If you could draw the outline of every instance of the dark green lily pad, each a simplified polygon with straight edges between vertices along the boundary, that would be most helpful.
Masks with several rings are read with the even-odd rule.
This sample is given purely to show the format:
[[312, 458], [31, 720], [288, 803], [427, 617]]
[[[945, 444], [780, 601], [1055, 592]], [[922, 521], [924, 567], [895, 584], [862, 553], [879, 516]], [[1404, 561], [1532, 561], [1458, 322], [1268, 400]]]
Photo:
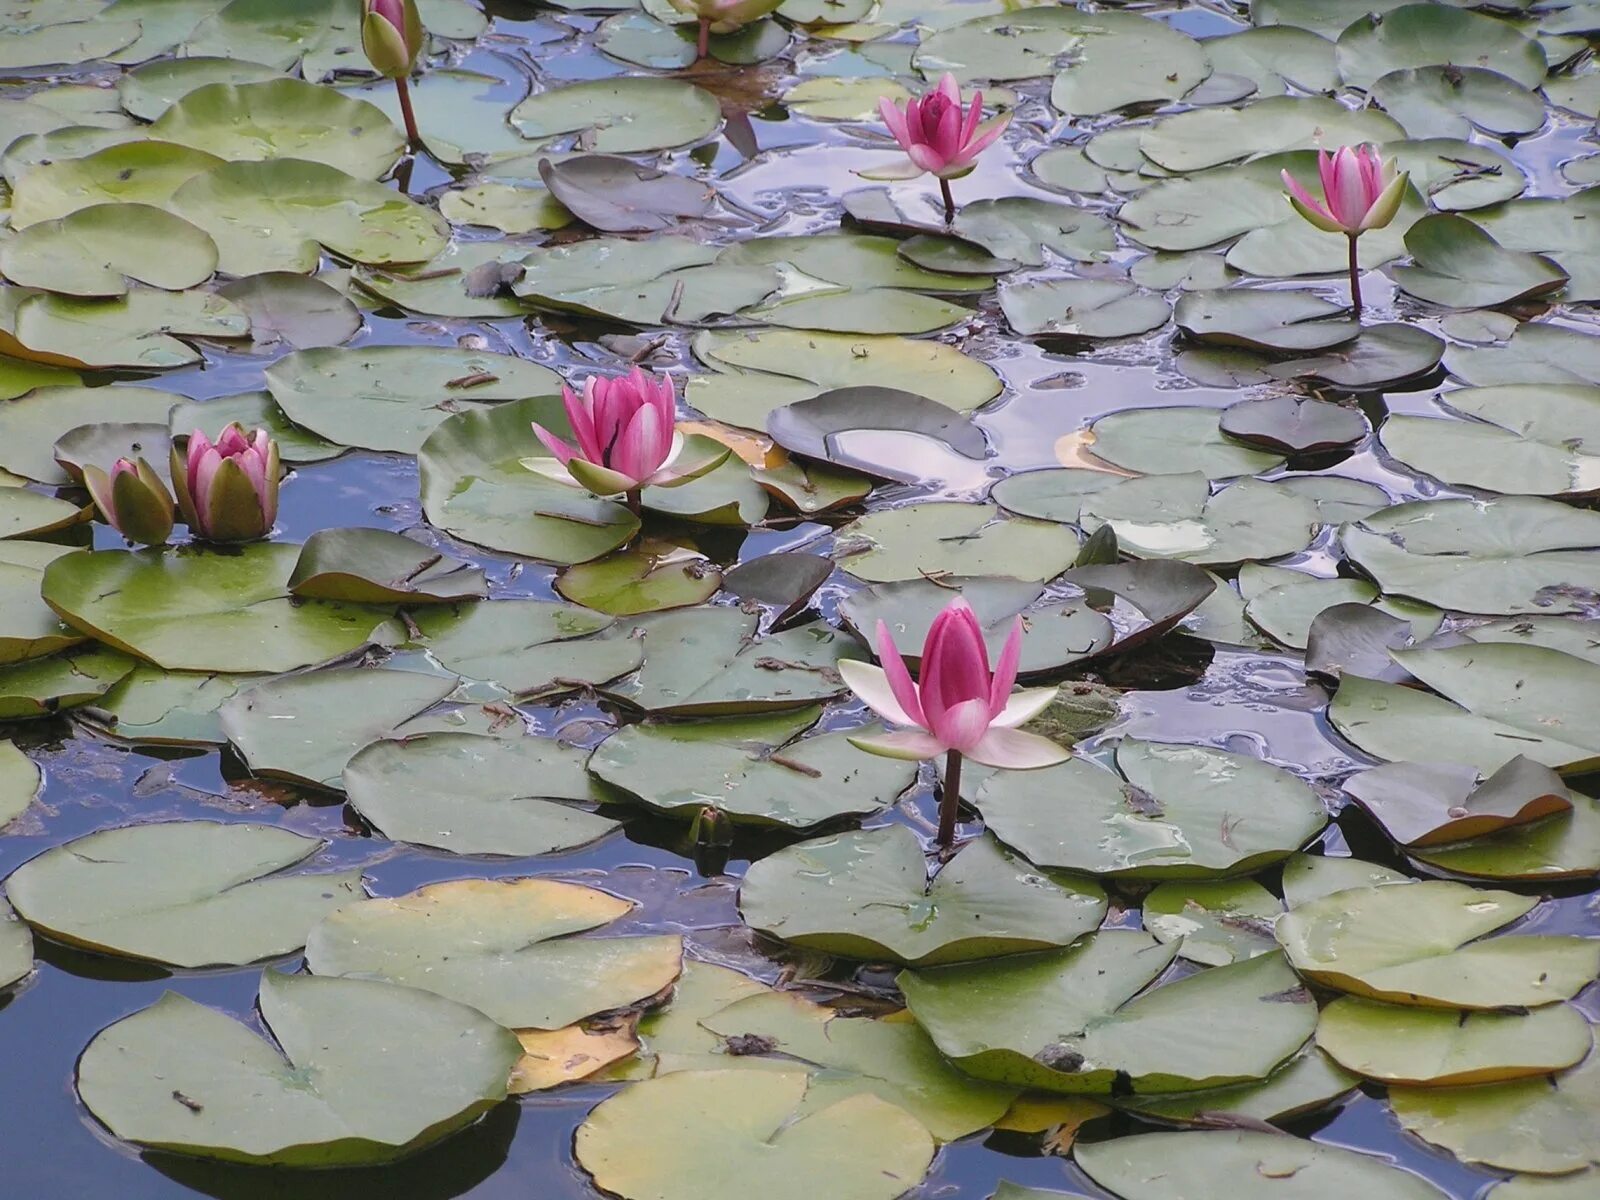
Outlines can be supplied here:
[[1223, 412], [1218, 425], [1224, 434], [1267, 450], [1290, 455], [1323, 453], [1355, 444], [1371, 431], [1360, 409], [1306, 397], [1292, 396], [1274, 396], [1240, 401]]
[[540, 176], [554, 199], [591, 227], [604, 232], [647, 232], [670, 228], [677, 219], [702, 216], [710, 210], [716, 191], [704, 183], [612, 156], [590, 154], [556, 160], [542, 159], [539, 164]]
[[706, 558], [691, 550], [666, 544], [646, 544], [606, 556], [598, 561], [566, 568], [555, 582], [556, 589], [563, 597], [598, 611], [621, 617], [700, 604], [717, 594], [724, 577]]
[[46, 717], [98, 699], [135, 668], [136, 659], [94, 644], [60, 654], [0, 668], [0, 720], [28, 720]]
[[376, 605], [445, 603], [486, 597], [487, 589], [482, 569], [445, 555], [405, 536], [375, 528], [323, 529], [306, 540], [289, 581], [289, 590], [298, 597]]

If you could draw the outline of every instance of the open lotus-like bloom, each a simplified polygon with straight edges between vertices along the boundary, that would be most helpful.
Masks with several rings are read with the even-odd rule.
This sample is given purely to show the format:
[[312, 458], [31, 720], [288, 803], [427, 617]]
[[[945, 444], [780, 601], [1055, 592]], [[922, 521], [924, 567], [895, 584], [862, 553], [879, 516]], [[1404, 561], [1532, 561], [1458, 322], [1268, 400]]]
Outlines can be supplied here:
[[677, 431], [674, 384], [669, 376], [655, 377], [636, 367], [630, 375], [620, 378], [589, 377], [580, 396], [569, 387], [563, 387], [563, 402], [576, 446], [557, 436], [535, 421], [533, 431], [555, 459], [529, 458], [523, 464], [552, 478], [578, 485], [599, 496], [626, 495], [633, 498], [645, 486], [672, 487], [703, 475], [727, 459], [730, 452], [725, 446], [687, 462], [684, 436]]
[[172, 472], [179, 506], [188, 525], [197, 536], [210, 541], [251, 541], [268, 535], [276, 521], [281, 470], [278, 446], [263, 429], [248, 435], [238, 423], [230, 423], [213, 443], [198, 429], [189, 436], [186, 448], [172, 447]]
[[1331, 155], [1325, 150], [1319, 152], [1319, 170], [1323, 199], [1319, 200], [1286, 170], [1281, 173], [1293, 206], [1302, 217], [1321, 230], [1354, 236], [1366, 231], [1386, 227], [1395, 218], [1407, 185], [1408, 173], [1397, 172], [1394, 160], [1383, 161], [1374, 147], [1362, 146], [1357, 148], [1343, 147]]
[[982, 121], [982, 92], [976, 92], [969, 107], [963, 109], [959, 87], [953, 75], [947, 72], [932, 92], [905, 102], [903, 109], [886, 97], [879, 101], [880, 117], [910, 159], [910, 166], [859, 172], [863, 177], [875, 179], [908, 179], [929, 172], [943, 180], [959, 178], [973, 171], [978, 156], [1002, 134], [1010, 121], [1010, 113]]
[[993, 671], [978, 618], [966, 601], [958, 597], [934, 620], [924, 643], [920, 664], [920, 682], [913, 681], [886, 623], [879, 621], [876, 640], [883, 668], [850, 659], [837, 666], [848, 687], [865, 703], [890, 723], [914, 728], [875, 737], [850, 738], [856, 747], [882, 756], [919, 760], [953, 752], [995, 768], [1035, 769], [1065, 761], [1070, 755], [1053, 741], [1015, 728], [1041, 712], [1056, 695], [1056, 687], [1012, 691], [1020, 663], [1022, 630], [1020, 618], [1015, 622]]
[[410, 75], [423, 48], [425, 35], [415, 0], [363, 0], [362, 49], [375, 71], [389, 79], [399, 79]]
[[166, 485], [145, 459], [131, 460], [124, 458], [117, 460], [110, 474], [93, 465], [83, 467], [84, 482], [102, 519], [129, 540], [149, 545], [162, 545], [170, 538], [174, 523], [175, 502]]

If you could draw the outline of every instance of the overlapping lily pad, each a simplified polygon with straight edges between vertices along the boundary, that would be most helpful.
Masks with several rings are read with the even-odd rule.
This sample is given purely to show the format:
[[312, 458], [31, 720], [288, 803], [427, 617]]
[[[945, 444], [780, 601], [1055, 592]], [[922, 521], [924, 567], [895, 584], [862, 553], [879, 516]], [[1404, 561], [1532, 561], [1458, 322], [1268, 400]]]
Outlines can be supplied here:
[[716, 100], [707, 92], [681, 80], [645, 77], [621, 77], [568, 84], [532, 95], [511, 111], [510, 122], [527, 138], [545, 142], [567, 137], [575, 138], [577, 149], [616, 153], [630, 153], [671, 148], [695, 142], [715, 131], [721, 117]]
[[12, 822], [24, 813], [37, 797], [43, 787], [43, 776], [37, 765], [10, 740], [0, 740], [0, 829]]
[[1073, 564], [1079, 540], [1073, 531], [1052, 523], [1017, 517], [1006, 517], [996, 505], [923, 503], [869, 513], [842, 529], [835, 544], [835, 556], [844, 570], [862, 580], [879, 583], [943, 575], [966, 576], [998, 575], [1031, 580], [1047, 580]]
[[414, 614], [415, 635], [411, 643], [423, 649], [446, 670], [471, 679], [497, 684], [513, 696], [534, 696], [608, 682], [637, 669], [643, 660], [642, 643], [607, 615], [567, 604], [525, 599], [506, 599], [488, 603], [462, 605], [455, 608], [432, 607]]
[[355, 528], [318, 531], [306, 541], [288, 585], [297, 597], [376, 605], [445, 603], [485, 598], [486, 586], [482, 569], [447, 556], [409, 538], [382, 530]]

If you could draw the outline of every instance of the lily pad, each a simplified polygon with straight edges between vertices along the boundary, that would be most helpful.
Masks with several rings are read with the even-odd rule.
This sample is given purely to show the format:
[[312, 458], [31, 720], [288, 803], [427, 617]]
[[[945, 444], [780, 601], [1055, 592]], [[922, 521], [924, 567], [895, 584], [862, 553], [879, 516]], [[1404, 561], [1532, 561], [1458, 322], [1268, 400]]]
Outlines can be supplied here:
[[1404, 126], [1411, 138], [1467, 138], [1474, 128], [1499, 136], [1522, 136], [1539, 130], [1545, 122], [1543, 99], [1519, 83], [1496, 71], [1451, 60], [1451, 64], [1400, 68], [1375, 79], [1370, 91], [1372, 98]]
[[[43, 776], [38, 766], [10, 740], [0, 740], [0, 829], [25, 813], [41, 791], [43, 786]], [[12, 981], [6, 979], [0, 986]]]
[[0, 989], [4, 989], [26, 978], [34, 969], [34, 947], [31, 932], [26, 924], [21, 921], [4, 899], [0, 899]]
[[1159, 884], [1144, 899], [1141, 909], [1144, 926], [1163, 943], [1177, 942], [1181, 958], [1209, 966], [1220, 966], [1274, 952], [1278, 949], [1271, 927], [1283, 909], [1278, 900], [1262, 886], [1248, 879], [1214, 882], [1175, 881]]
[[240, 692], [219, 706], [221, 727], [255, 773], [337, 791], [344, 767], [359, 749], [392, 733], [400, 725], [449, 696], [458, 684], [456, 678], [396, 670], [345, 668], [284, 677]]
[[321, 841], [268, 825], [179, 821], [109, 828], [49, 850], [18, 868], [7, 880], [8, 897], [25, 920], [52, 939], [89, 950], [182, 967], [241, 965], [294, 952], [303, 944], [306, 928], [326, 913], [362, 894], [360, 868], [334, 873], [285, 873], [323, 847]]
[[[1125, 739], [1115, 757], [1121, 776], [1078, 759], [1041, 770], [995, 774], [979, 788], [975, 802], [995, 835], [1035, 864], [1097, 875], [1143, 879], [1207, 879], [1245, 874], [1284, 858], [1314, 837], [1328, 818], [1315, 793], [1294, 775], [1255, 758], [1209, 748]], [[1071, 794], [1075, 802], [1064, 809], [1059, 797]]]
[[1256, 289], [1192, 292], [1179, 299], [1174, 315], [1179, 329], [1191, 338], [1216, 344], [1265, 351], [1304, 351], [1325, 349], [1351, 341], [1360, 331], [1359, 323], [1347, 317], [1348, 310], [1308, 292]]
[[288, 585], [295, 596], [372, 605], [445, 603], [486, 597], [487, 589], [482, 569], [442, 554], [414, 540], [384, 530], [355, 528], [321, 530], [306, 541]]
[[585, 751], [550, 739], [520, 736], [498, 737], [442, 732], [371, 744], [352, 757], [342, 773], [342, 785], [354, 810], [388, 838], [460, 854], [528, 857], [586, 844], [617, 828], [617, 822], [596, 815], [580, 805], [600, 798], [584, 768]]
[[1483, 308], [1528, 299], [1560, 290], [1568, 282], [1568, 274], [1546, 256], [1504, 248], [1479, 226], [1455, 213], [1438, 213], [1420, 219], [1405, 233], [1406, 245], [1416, 265], [1393, 268], [1393, 273], [1402, 290], [1425, 301], [1451, 308]]
[[580, 220], [603, 232], [646, 232], [670, 228], [678, 218], [704, 216], [710, 209], [716, 193], [710, 186], [679, 175], [663, 172], [613, 156], [590, 154], [556, 160], [540, 160], [539, 172], [551, 196]]
[[542, 879], [465, 879], [433, 884], [396, 898], [357, 901], [333, 912], [312, 929], [305, 948], [308, 967], [318, 975], [379, 979], [431, 992], [473, 1007], [509, 1028], [560, 1029], [587, 1016], [644, 1002], [672, 984], [681, 970], [681, 940], [678, 936], [592, 937], [569, 936], [606, 926], [631, 911], [633, 904], [588, 887]]
[[1589, 1053], [1593, 1041], [1587, 1020], [1574, 1007], [1558, 1003], [1523, 1013], [1473, 1012], [1412, 1008], [1346, 996], [1331, 1002], [1318, 1019], [1317, 1044], [1340, 1063], [1365, 1077], [1386, 1083], [1443, 1086], [1479, 1084], [1551, 1074], [1576, 1064]]
[[216, 710], [241, 689], [262, 681], [263, 676], [202, 672], [168, 672], [142, 662], [106, 693], [91, 711], [77, 715], [111, 738], [138, 744], [205, 746], [226, 744], [227, 739]]
[[[44, 569], [56, 558], [71, 551], [70, 547], [16, 540], [0, 541], [0, 664], [9, 664], [48, 655], [75, 645], [86, 639], [82, 634], [61, 622], [39, 596]], [[0, 824], [4, 823], [5, 804], [0, 800]]]
[[1108, 526], [1115, 532], [1121, 552], [1143, 558], [1169, 558], [1201, 564], [1222, 565], [1294, 553], [1307, 548], [1320, 523], [1314, 502], [1278, 485], [1250, 478], [1241, 479], [1211, 496], [1206, 478], [1197, 472], [1181, 475], [1154, 475], [1119, 481], [1084, 498], [1078, 520], [1089, 533]]
[[319, 279], [286, 272], [266, 272], [227, 284], [219, 290], [221, 295], [246, 312], [250, 319], [250, 334], [256, 345], [283, 345], [293, 350], [338, 346], [352, 339], [362, 328], [362, 315], [350, 299]]
[[1352, 445], [1362, 440], [1371, 431], [1360, 409], [1312, 398], [1293, 396], [1274, 396], [1240, 401], [1224, 411], [1219, 423], [1221, 432], [1236, 439], [1274, 452], [1292, 455], [1324, 453]]
[[1339, 36], [1337, 44], [1338, 63], [1345, 85], [1369, 89], [1383, 75], [1398, 69], [1445, 64], [1482, 67], [1495, 71], [1530, 89], [1541, 85], [1547, 72], [1546, 55], [1538, 42], [1525, 37], [1511, 24], [1483, 14], [1449, 6], [1417, 3], [1402, 5], [1378, 16], [1366, 15], [1353, 21]]
[[1294, 906], [1277, 924], [1277, 935], [1295, 969], [1312, 981], [1359, 996], [1426, 1008], [1494, 1009], [1509, 1006], [1535, 1006], [1569, 999], [1600, 971], [1600, 944], [1579, 937], [1510, 935], [1478, 940], [1531, 911], [1537, 899], [1445, 881], [1427, 881], [1401, 887], [1383, 885], [1347, 890]]
[[178, 190], [190, 180], [220, 165], [222, 160], [204, 152], [160, 142], [145, 140], [116, 144], [78, 158], [51, 161], [32, 168], [20, 179], [14, 179], [10, 215], [13, 229], [22, 229], [39, 222], [64, 217], [82, 208], [110, 203], [134, 203], [163, 208]]
[[[797, 454], [901, 482], [914, 482], [922, 476], [917, 465], [898, 462], [891, 447], [903, 450], [904, 443], [895, 438], [876, 437], [880, 432], [893, 435], [908, 434], [936, 441], [968, 458], [981, 459], [989, 450], [983, 432], [962, 415], [918, 394], [885, 387], [846, 387], [790, 403], [774, 410], [768, 417], [767, 431], [778, 444]], [[867, 437], [854, 436], [865, 431]]]
[[1177, 953], [1143, 932], [1105, 929], [1065, 949], [900, 973], [898, 980], [913, 1014], [946, 1056], [976, 1077], [1059, 1092], [1077, 1093], [1142, 1092], [1176, 1092], [1262, 1078], [1299, 1048], [1315, 1027], [1316, 1005], [1278, 953], [1208, 970], [1144, 992]]
[[870, 513], [842, 528], [835, 544], [835, 555], [844, 570], [863, 581], [880, 583], [936, 575], [980, 576], [997, 575], [1034, 580], [1050, 579], [1072, 564], [1077, 552], [1078, 539], [1072, 531], [1056, 524], [1023, 518], [1008, 518], [994, 505], [924, 503]]
[[10, 282], [77, 296], [116, 296], [126, 294], [130, 280], [163, 289], [182, 290], [207, 281], [217, 266], [217, 248], [208, 235], [186, 221], [160, 209], [140, 204], [103, 204], [83, 208], [57, 220], [37, 222], [0, 245], [0, 270]]
[[1255, 474], [1283, 464], [1282, 456], [1253, 448], [1231, 439], [1220, 430], [1218, 410], [1202, 407], [1181, 406], [1147, 409], [1130, 409], [1100, 418], [1089, 427], [1092, 435], [1091, 449], [1096, 457], [1128, 471], [1153, 474], [1172, 472], [1201, 472], [1212, 480]]
[[980, 246], [996, 256], [1030, 266], [1044, 266], [1047, 250], [1069, 260], [1097, 261], [1108, 257], [1116, 244], [1113, 228], [1103, 216], [1083, 208], [1031, 197], [1008, 197], [977, 201], [963, 207], [951, 229], [961, 237]]
[[294, 600], [287, 586], [298, 557], [298, 546], [257, 543], [224, 553], [201, 551], [87, 552], [64, 556], [46, 567], [43, 597], [64, 620], [101, 641], [171, 670], [254, 672], [288, 671], [338, 658], [371, 643], [382, 632], [384, 613], [347, 604]]
[[621, 154], [672, 148], [696, 142], [716, 131], [721, 110], [712, 94], [681, 80], [644, 77], [620, 77], [571, 83], [534, 94], [513, 108], [509, 119], [524, 137], [546, 143], [573, 135], [576, 149]]
[[987, 837], [969, 843], [930, 879], [928, 863], [917, 837], [905, 826], [841, 833], [790, 847], [752, 865], [741, 888], [740, 906], [746, 922], [762, 933], [829, 954], [922, 967], [1064, 946], [1098, 927], [1106, 909], [1105, 895], [1096, 885], [1037, 870]]
[[1527, 322], [1517, 326], [1511, 337], [1503, 343], [1480, 346], [1451, 346], [1444, 363], [1448, 371], [1463, 383], [1478, 386], [1538, 384], [1600, 384], [1600, 338], [1577, 330], [1541, 323]]
[[90, 511], [70, 502], [48, 497], [21, 487], [8, 487], [0, 490], [0, 538], [24, 538], [51, 533], [88, 519]]
[[1600, 875], [1600, 803], [1585, 795], [1574, 795], [1571, 813], [1559, 813], [1529, 825], [1521, 825], [1452, 844], [1410, 850], [1413, 858], [1443, 870], [1475, 878], [1504, 880], [1585, 879]]
[[98, 699], [134, 669], [136, 660], [100, 646], [92, 646], [0, 668], [0, 720], [28, 720], [46, 717]]
[[[681, 1071], [634, 1085], [600, 1103], [578, 1129], [574, 1156], [601, 1188], [626, 1200], [732, 1200], [759, 1174], [772, 1200], [807, 1200], [823, 1189], [836, 1200], [892, 1200], [919, 1184], [934, 1156], [934, 1141], [921, 1122], [901, 1108], [873, 1095], [854, 1095], [802, 1115], [810, 1081], [803, 1071]], [[715, 1178], [708, 1178], [703, 1164], [714, 1159], [720, 1166]]]
[[1380, 143], [1405, 137], [1400, 124], [1375, 109], [1350, 110], [1331, 97], [1267, 97], [1237, 108], [1201, 108], [1161, 118], [1141, 130], [1136, 143], [1141, 154], [1168, 171], [1191, 172], [1255, 156], [1341, 144]]
[[[225, 58], [197, 56], [152, 59], [126, 72], [118, 83], [118, 96], [127, 112], [144, 121], [155, 121], [172, 105], [196, 89], [215, 83], [257, 83], [281, 78], [278, 71], [264, 64]], [[169, 0], [142, 0], [146, 8], [156, 5], [170, 9], [180, 7]], [[197, 0], [196, 7], [220, 7], [223, 0]], [[118, 7], [125, 7], [128, 0], [122, 0]]]
[[[248, 315], [220, 295], [201, 291], [167, 292], [138, 286], [115, 298], [84, 298], [18, 289], [13, 314], [0, 313], [0, 349], [22, 358], [74, 368], [126, 368], [150, 371], [201, 363], [202, 355], [186, 338], [241, 338], [249, 333]], [[0, 298], [1, 307], [12, 297]]]
[[213, 398], [200, 402], [177, 402], [171, 409], [168, 420], [170, 435], [174, 437], [190, 433], [202, 425], [221, 427], [230, 422], [237, 422], [246, 429], [265, 429], [278, 445], [282, 459], [285, 463], [308, 463], [324, 461], [342, 455], [348, 448], [319, 437], [290, 421], [268, 391], [259, 391]]
[[1566, 787], [1552, 770], [1519, 755], [1484, 780], [1472, 767], [1440, 762], [1400, 762], [1378, 767], [1350, 778], [1343, 786], [1398, 844], [1412, 846], [1430, 846], [1466, 840], [1522, 826], [1574, 809]]
[[1171, 311], [1164, 300], [1125, 281], [1092, 279], [1055, 279], [1001, 285], [998, 292], [1001, 306], [1011, 327], [1020, 334], [1092, 338], [1116, 338], [1143, 334], [1164, 325]]
[[625, 616], [701, 604], [719, 591], [723, 576], [706, 558], [684, 547], [649, 544], [609, 555], [601, 560], [567, 568], [556, 581], [556, 589], [562, 596], [596, 610], [620, 616]]
[[242, 1024], [175, 992], [96, 1035], [78, 1063], [77, 1091], [91, 1113], [118, 1138], [158, 1150], [252, 1164], [321, 1167], [367, 1164], [395, 1160], [470, 1124], [505, 1096], [507, 1079], [521, 1052], [516, 1037], [471, 1008], [417, 990], [358, 980], [323, 979], [264, 973], [258, 1006], [276, 1047]]
[[1252, 1118], [1257, 1121], [1282, 1122], [1327, 1108], [1357, 1087], [1360, 1079], [1342, 1068], [1310, 1043], [1276, 1069], [1265, 1080], [1166, 1096], [1156, 1095], [1119, 1098], [1118, 1106], [1149, 1119], [1204, 1128], [1214, 1126], [1220, 1118]]

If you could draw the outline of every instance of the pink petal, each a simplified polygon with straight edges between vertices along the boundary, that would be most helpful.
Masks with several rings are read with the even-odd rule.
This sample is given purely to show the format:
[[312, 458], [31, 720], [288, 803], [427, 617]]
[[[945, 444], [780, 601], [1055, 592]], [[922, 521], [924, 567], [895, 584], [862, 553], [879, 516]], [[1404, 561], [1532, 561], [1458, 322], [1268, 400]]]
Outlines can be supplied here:
[[980, 90], [975, 92], [961, 131], [960, 142], [963, 148], [969, 145], [978, 126], [982, 119], [982, 100], [983, 94]]
[[941, 94], [954, 106], [959, 110], [961, 103], [961, 98], [959, 85], [953, 73], [947, 71], [940, 80], [936, 88], [936, 92]]
[[838, 662], [837, 668], [841, 677], [854, 695], [885, 720], [896, 725], [917, 726], [921, 724], [900, 706], [885, 671], [881, 668], [859, 660], [849, 659]]
[[964, 146], [958, 157], [960, 163], [969, 163], [973, 161], [1002, 135], [1010, 123], [1011, 114], [1007, 113], [997, 119]]
[[989, 700], [991, 717], [997, 717], [1005, 708], [1015, 682], [1019, 668], [1023, 633], [1021, 616], [1015, 619], [994, 669]]
[[958, 102], [956, 105], [946, 107], [939, 116], [937, 128], [931, 132], [931, 146], [947, 164], [956, 157], [962, 147], [961, 131], [962, 127], [962, 111]]
[[1342, 147], [1334, 159], [1334, 190], [1327, 195], [1328, 208], [1341, 225], [1348, 229], [1358, 228], [1367, 207], [1361, 164], [1354, 151], [1347, 147]]
[[208, 451], [213, 449], [212, 444], [201, 430], [195, 429], [188, 438], [186, 454], [187, 482], [191, 495], [194, 496], [197, 484], [199, 465]]
[[564, 467], [577, 453], [577, 449], [562, 439], [554, 435], [536, 421], [531, 427], [540, 441]]
[[1281, 172], [1281, 178], [1290, 193], [1302, 204], [1325, 217], [1328, 221], [1334, 224], [1339, 224], [1338, 220], [1327, 208], [1322, 202], [1317, 199], [1286, 170]]
[[926, 144], [918, 143], [907, 147], [907, 153], [912, 162], [923, 171], [937, 172], [947, 165], [943, 157]]
[[925, 100], [913, 97], [906, 102], [905, 113], [906, 137], [902, 144], [909, 151], [912, 146], [925, 144], [926, 139], [924, 130], [923, 111]]
[[642, 480], [654, 475], [667, 458], [672, 436], [671, 426], [663, 428], [657, 409], [649, 405], [636, 410], [626, 426], [619, 434], [607, 465], [620, 473]]
[[878, 109], [881, 118], [891, 134], [903, 149], [911, 144], [907, 129], [906, 117], [902, 109], [887, 97], [879, 99]]
[[1335, 191], [1335, 167], [1333, 154], [1324, 149], [1318, 149], [1318, 167], [1321, 187], [1325, 198], [1332, 197]]
[[995, 768], [1029, 770], [1051, 766], [1068, 760], [1071, 756], [1065, 749], [1043, 737], [1008, 728], [991, 727], [967, 754], [974, 762]]
[[966, 753], [976, 745], [990, 727], [990, 716], [986, 697], [962, 701], [951, 706], [933, 723], [930, 732], [943, 744], [950, 748]]
[[876, 640], [879, 657], [894, 697], [909, 719], [907, 723], [921, 725], [925, 724], [916, 686], [895, 643], [888, 624], [880, 619], [876, 631]]
[[191, 472], [195, 481], [191, 493], [203, 527], [202, 534], [209, 533], [210, 492], [213, 481], [224, 460], [223, 456], [213, 447], [206, 451], [197, 465], [191, 464]]

